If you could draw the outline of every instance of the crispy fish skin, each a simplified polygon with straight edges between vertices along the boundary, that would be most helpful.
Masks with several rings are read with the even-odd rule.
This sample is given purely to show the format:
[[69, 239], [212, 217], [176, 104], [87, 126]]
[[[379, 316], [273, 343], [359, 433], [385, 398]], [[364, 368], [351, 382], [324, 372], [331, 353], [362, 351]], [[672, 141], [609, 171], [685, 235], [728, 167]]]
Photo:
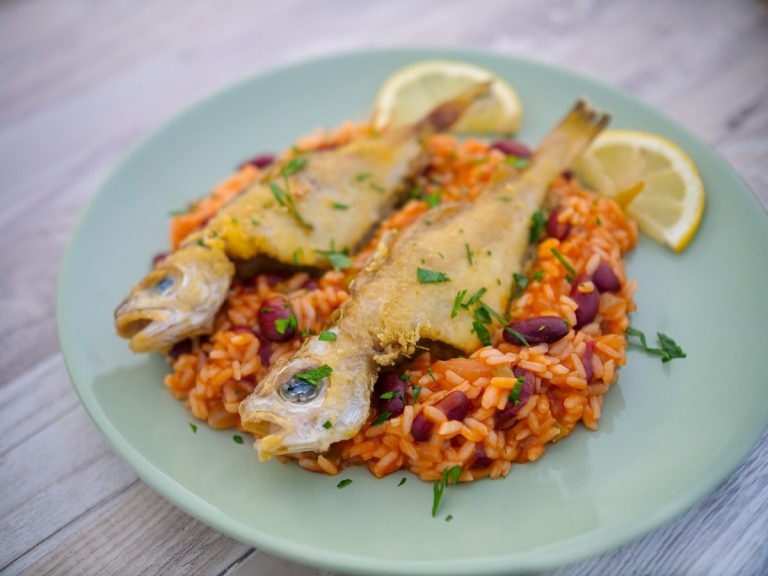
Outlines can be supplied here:
[[[335, 342], [320, 341], [316, 336], [306, 342], [293, 359], [282, 362], [239, 407], [243, 426], [263, 437], [256, 443], [262, 460], [278, 454], [327, 450], [332, 443], [353, 437], [367, 420], [371, 390], [381, 367], [392, 364], [399, 356], [412, 354], [417, 342], [422, 339], [444, 342], [468, 354], [482, 345], [473, 328], [473, 316], [462, 308], [454, 319], [450, 317], [458, 290], [466, 290], [469, 296], [485, 288], [482, 302], [502, 313], [507, 308], [512, 288], [512, 274], [521, 270], [528, 242], [530, 216], [540, 207], [550, 183], [565, 170], [608, 122], [608, 116], [589, 109], [584, 102], [579, 102], [561, 124], [542, 141], [527, 170], [518, 175], [506, 166], [485, 192], [473, 203], [450, 204], [429, 212], [430, 226], [420, 219], [394, 242], [391, 237], [382, 241], [375, 258], [353, 283], [350, 297], [331, 320], [329, 329], [338, 334]], [[300, 383], [295, 374], [324, 364], [333, 370], [314, 390], [303, 387], [309, 401], [303, 403], [292, 400], [291, 390]], [[422, 284], [417, 277], [418, 268], [442, 272], [449, 281]], [[330, 428], [322, 426], [327, 420], [333, 424]], [[471, 263], [466, 250], [472, 251]]]
[[[418, 123], [354, 141], [337, 149], [317, 152], [304, 156], [302, 168], [292, 171], [290, 161], [274, 167], [264, 178], [241, 193], [226, 206], [200, 231], [190, 236], [181, 248], [136, 285], [114, 313], [117, 334], [130, 340], [129, 345], [134, 352], [162, 351], [182, 339], [211, 331], [215, 314], [223, 304], [234, 273], [234, 267], [224, 265], [222, 260], [266, 258], [287, 264], [323, 268], [331, 267], [324, 251], [358, 248], [375, 224], [389, 212], [402, 196], [409, 178], [422, 170], [428, 160], [422, 141], [431, 134], [450, 127], [470, 104], [488, 91], [489, 84], [479, 84], [455, 99], [442, 104]], [[339, 211], [339, 205], [347, 206], [349, 210]], [[194, 278], [184, 276], [194, 269]], [[210, 284], [209, 288], [199, 286], [200, 282]]]

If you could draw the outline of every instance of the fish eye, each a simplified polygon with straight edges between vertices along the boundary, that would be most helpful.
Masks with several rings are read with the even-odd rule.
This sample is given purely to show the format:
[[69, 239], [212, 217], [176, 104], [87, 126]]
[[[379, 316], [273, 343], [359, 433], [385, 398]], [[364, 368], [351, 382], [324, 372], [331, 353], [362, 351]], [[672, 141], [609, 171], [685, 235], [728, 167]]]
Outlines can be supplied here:
[[280, 393], [283, 398], [294, 403], [306, 403], [312, 400], [318, 396], [320, 390], [320, 386], [313, 385], [303, 380], [297, 378], [294, 376], [280, 386]]
[[163, 293], [172, 287], [175, 283], [174, 279], [170, 276], [166, 276], [159, 281], [151, 288], [157, 292]]

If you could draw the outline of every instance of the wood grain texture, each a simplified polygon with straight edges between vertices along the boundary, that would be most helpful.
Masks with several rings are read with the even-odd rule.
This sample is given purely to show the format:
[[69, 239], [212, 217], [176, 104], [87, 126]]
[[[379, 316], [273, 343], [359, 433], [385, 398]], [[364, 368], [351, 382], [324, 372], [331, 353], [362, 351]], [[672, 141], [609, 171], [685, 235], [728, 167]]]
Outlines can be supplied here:
[[[255, 574], [316, 575], [321, 573], [247, 547], [200, 524], [150, 490], [108, 448], [80, 406], [64, 370], [55, 335], [55, 280], [67, 237], [82, 208], [110, 167], [153, 128], [201, 97], [253, 73], [305, 57], [355, 48], [397, 45], [473, 46], [529, 57], [567, 67], [624, 88], [683, 123], [726, 157], [768, 207], [768, 9], [764, 1], [570, 1], [400, 0], [360, 3], [344, 0], [255, 3], [246, 0], [123, 2], [14, 0], [0, 5], [0, 227], [0, 359], [0, 571], [11, 574]], [[609, 574], [768, 574], [768, 437], [764, 436], [741, 467], [711, 496], [677, 520], [614, 552], [549, 573], [561, 576]]]

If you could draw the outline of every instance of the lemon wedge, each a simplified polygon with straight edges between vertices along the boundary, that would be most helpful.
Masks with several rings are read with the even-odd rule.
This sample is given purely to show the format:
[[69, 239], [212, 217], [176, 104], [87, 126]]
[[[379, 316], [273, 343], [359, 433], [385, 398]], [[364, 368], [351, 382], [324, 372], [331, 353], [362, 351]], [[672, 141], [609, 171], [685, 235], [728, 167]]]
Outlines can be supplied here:
[[582, 182], [603, 195], [615, 198], [646, 234], [677, 252], [682, 251], [689, 244], [700, 224], [705, 204], [705, 192], [703, 184], [693, 161], [675, 144], [660, 136], [638, 131], [609, 130], [601, 133], [574, 166], [574, 171]]
[[404, 125], [418, 120], [440, 103], [458, 95], [471, 86], [480, 82], [492, 80], [492, 85], [488, 96], [474, 103], [453, 128], [454, 133], [515, 133], [519, 127], [522, 109], [518, 95], [510, 85], [489, 70], [463, 62], [438, 60], [429, 60], [416, 63], [400, 69], [388, 77], [380, 89], [375, 102], [374, 124], [379, 127]]

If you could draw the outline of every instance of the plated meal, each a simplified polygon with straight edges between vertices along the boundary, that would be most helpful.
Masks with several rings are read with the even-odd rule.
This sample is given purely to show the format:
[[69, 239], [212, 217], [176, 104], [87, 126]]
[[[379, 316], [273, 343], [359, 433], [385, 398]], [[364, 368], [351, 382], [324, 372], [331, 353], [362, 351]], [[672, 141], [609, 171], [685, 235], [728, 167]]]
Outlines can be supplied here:
[[629, 322], [639, 284], [627, 276], [624, 257], [637, 244], [638, 228], [675, 251], [683, 250], [696, 231], [704, 207], [704, 190], [694, 164], [672, 142], [647, 133], [604, 131], [610, 116], [579, 100], [534, 149], [508, 137], [489, 136], [517, 130], [523, 109], [513, 88], [487, 70], [457, 62], [422, 62], [398, 72], [383, 84], [371, 121], [311, 135], [280, 155], [266, 153], [245, 162], [208, 195], [171, 216], [171, 251], [156, 255], [152, 268], [115, 310], [115, 327], [136, 353], [165, 353], [170, 369], [164, 385], [199, 420], [214, 428], [236, 430], [235, 442], [249, 434], [260, 459], [278, 458], [314, 472], [337, 475], [350, 465], [365, 465], [378, 478], [404, 469], [435, 485], [434, 516], [447, 484], [506, 476], [515, 465], [539, 460], [548, 446], [566, 439], [579, 423], [597, 430], [604, 399], [627, 360], [628, 339], [665, 362], [686, 354], [669, 335], [659, 332], [657, 347]]

